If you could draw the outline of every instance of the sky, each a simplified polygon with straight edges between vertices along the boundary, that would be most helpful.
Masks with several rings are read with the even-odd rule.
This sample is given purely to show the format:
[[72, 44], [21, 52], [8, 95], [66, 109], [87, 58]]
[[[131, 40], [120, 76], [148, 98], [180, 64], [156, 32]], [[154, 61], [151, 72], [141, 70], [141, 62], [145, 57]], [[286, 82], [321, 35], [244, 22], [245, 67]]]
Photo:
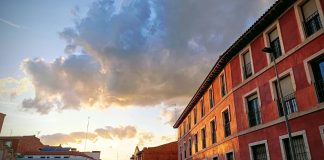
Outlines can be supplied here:
[[[191, 0], [184, 1], [176, 0], [68, 0], [0, 0], [0, 112], [7, 114], [0, 136], [36, 135], [45, 144], [75, 147], [79, 150], [100, 150], [102, 159], [111, 160], [118, 158], [122, 160], [129, 159], [138, 144], [140, 148], [160, 145], [176, 140], [177, 132], [172, 126], [221, 54], [271, 6], [275, 0]], [[86, 139], [88, 120], [89, 125]]]

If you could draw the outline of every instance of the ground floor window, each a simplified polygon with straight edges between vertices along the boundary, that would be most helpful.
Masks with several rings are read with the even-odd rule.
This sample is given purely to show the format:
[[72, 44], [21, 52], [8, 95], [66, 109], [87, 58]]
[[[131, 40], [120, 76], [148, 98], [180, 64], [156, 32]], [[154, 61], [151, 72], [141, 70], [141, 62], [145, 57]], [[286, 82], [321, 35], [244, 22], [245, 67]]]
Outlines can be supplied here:
[[228, 152], [230, 153], [226, 153], [226, 160], [234, 160], [234, 153], [232, 152]]
[[[303, 134], [301, 135], [297, 135], [292, 137], [293, 145], [295, 149], [295, 152], [297, 160], [307, 160], [309, 159], [309, 155], [305, 140]], [[283, 140], [282, 138], [282, 143], [286, 160], [292, 160], [290, 149], [289, 140], [288, 138], [284, 138]]]
[[261, 144], [252, 146], [251, 147], [253, 160], [267, 160], [267, 152], [265, 144]]

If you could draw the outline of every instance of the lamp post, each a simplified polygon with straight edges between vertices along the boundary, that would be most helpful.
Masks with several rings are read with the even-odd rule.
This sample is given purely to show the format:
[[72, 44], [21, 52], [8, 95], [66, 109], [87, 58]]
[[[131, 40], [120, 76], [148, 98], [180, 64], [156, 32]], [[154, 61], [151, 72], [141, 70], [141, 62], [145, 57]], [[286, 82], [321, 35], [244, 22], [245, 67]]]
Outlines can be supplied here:
[[283, 110], [285, 122], [286, 127], [288, 134], [290, 152], [292, 159], [293, 160], [297, 160], [297, 158], [295, 152], [295, 148], [292, 141], [291, 129], [289, 123], [287, 113], [287, 109], [284, 105], [283, 94], [282, 95], [282, 90], [278, 73], [277, 69], [277, 65], [275, 60], [274, 53], [273, 49], [270, 47], [266, 47], [262, 49], [262, 51], [270, 54], [271, 58], [272, 60], [273, 58], [274, 67], [276, 78], [276, 82], [278, 86], [278, 92], [280, 101], [279, 106], [279, 107], [283, 108]]

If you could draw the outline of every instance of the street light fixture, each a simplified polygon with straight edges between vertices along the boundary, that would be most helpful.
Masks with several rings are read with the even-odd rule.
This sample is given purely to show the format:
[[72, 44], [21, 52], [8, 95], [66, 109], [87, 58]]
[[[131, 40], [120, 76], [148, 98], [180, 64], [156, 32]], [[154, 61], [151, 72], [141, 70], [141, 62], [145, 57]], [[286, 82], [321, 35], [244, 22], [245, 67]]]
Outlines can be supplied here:
[[262, 49], [263, 52], [268, 53], [270, 54], [272, 61], [273, 59], [275, 73], [276, 77], [276, 82], [278, 86], [279, 98], [280, 100], [279, 107], [283, 108], [284, 117], [285, 119], [285, 123], [288, 134], [290, 152], [292, 159], [293, 160], [297, 160], [297, 158], [295, 152], [295, 148], [292, 141], [291, 129], [289, 123], [287, 113], [287, 109], [284, 105], [283, 94], [282, 95], [282, 90], [278, 73], [277, 69], [277, 65], [275, 60], [274, 51], [271, 47], [266, 47]]

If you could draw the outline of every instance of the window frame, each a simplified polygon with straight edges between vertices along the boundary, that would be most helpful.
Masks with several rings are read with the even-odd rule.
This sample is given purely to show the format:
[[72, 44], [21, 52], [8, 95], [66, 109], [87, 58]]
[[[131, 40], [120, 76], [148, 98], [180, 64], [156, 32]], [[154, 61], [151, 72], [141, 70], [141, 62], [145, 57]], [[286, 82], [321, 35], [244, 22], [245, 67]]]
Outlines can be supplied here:
[[267, 159], [268, 160], [270, 160], [270, 156], [269, 151], [267, 140], [260, 140], [262, 141], [258, 141], [247, 144], [249, 145], [249, 149], [250, 159], [253, 160], [254, 160], [252, 148], [254, 146], [262, 144], [265, 144]]
[[[262, 124], [263, 120], [262, 122], [262, 109], [261, 111], [262, 107], [261, 98], [259, 93], [259, 89], [258, 87], [248, 92], [242, 96], [242, 99], [244, 108], [244, 112], [247, 116], [248, 124], [251, 129], [251, 127], [249, 123], [249, 117], [248, 112], [249, 114], [248, 103], [248, 97], [253, 96], [251, 95], [255, 95], [257, 96], [258, 104], [259, 113], [260, 119], [260, 124], [258, 124], [258, 125]], [[258, 126], [256, 125], [252, 127]]]
[[[217, 143], [217, 124], [216, 117], [212, 119], [209, 124], [210, 125], [209, 129], [210, 128], [211, 142], [212, 145]], [[213, 137], [211, 123], [214, 122], [215, 137], [215, 142], [213, 142]]]
[[324, 147], [324, 125], [320, 125], [322, 126], [319, 126], [320, 135], [322, 140], [323, 145]]
[[197, 123], [197, 104], [194, 108], [194, 125], [198, 124]]
[[188, 133], [191, 129], [191, 114], [189, 112], [188, 117]]
[[299, 0], [296, 4], [295, 6], [294, 4], [294, 9], [296, 17], [297, 23], [298, 28], [300, 37], [301, 37], [301, 41], [304, 41], [308, 39], [312, 39], [310, 37], [316, 36], [316, 33], [321, 30], [324, 30], [324, 19], [323, 10], [321, 4], [322, 3], [318, 0], [314, 0], [317, 8], [322, 25], [322, 28], [317, 31], [311, 35], [310, 36], [306, 36], [306, 33], [304, 31], [303, 20], [304, 22], [303, 13], [303, 12], [301, 8], [308, 0]]
[[[271, 89], [270, 90], [273, 102], [274, 101], [275, 101], [277, 108], [279, 118], [280, 116], [281, 118], [280, 113], [280, 112], [278, 104], [276, 102], [278, 101], [277, 96], [278, 98], [278, 94], [276, 88], [276, 76], [275, 76], [269, 80], [269, 84]], [[294, 74], [292, 68], [289, 68], [278, 75], [279, 79], [280, 80], [285, 77], [290, 76], [291, 84], [292, 82], [293, 91], [296, 92], [296, 82], [294, 76]], [[297, 111], [292, 113], [295, 113], [299, 111], [298, 108], [298, 103], [297, 106]], [[297, 98], [295, 95], [295, 99], [297, 100]]]
[[209, 105], [210, 109], [211, 109], [215, 106], [215, 102], [214, 93], [213, 85], [210, 85], [212, 86], [208, 89]]
[[[200, 131], [201, 133], [201, 146], [202, 150], [206, 149], [207, 147], [207, 142], [206, 135], [207, 137], [206, 132], [206, 126], [205, 126], [203, 127], [202, 127]], [[204, 137], [203, 134], [203, 130], [204, 132]]]
[[[277, 20], [269, 26], [263, 33], [263, 35], [264, 43], [265, 47], [270, 47], [270, 40], [268, 35], [275, 29], [277, 29], [280, 45], [281, 53], [282, 55], [275, 59], [277, 60], [277, 61], [283, 57], [286, 53], [284, 47], [283, 41], [282, 38], [281, 31], [279, 23], [279, 21]], [[266, 54], [268, 65], [269, 65], [274, 62], [271, 61], [271, 56], [268, 54]]]
[[[307, 153], [307, 158], [310, 160], [311, 158], [310, 150], [307, 138], [306, 131], [304, 130], [300, 130], [302, 131], [299, 131], [291, 133], [292, 137], [293, 139], [293, 137], [302, 135], [303, 136], [303, 140], [305, 145], [305, 149]], [[286, 159], [286, 152], [284, 147], [283, 140], [288, 138], [288, 134], [283, 135], [279, 136], [280, 145], [282, 157], [284, 159]]]
[[231, 151], [227, 151], [225, 154], [225, 160], [229, 160], [227, 158], [227, 154], [232, 153], [233, 153], [233, 160], [235, 160], [235, 155], [234, 150], [229, 150]]
[[194, 138], [195, 144], [194, 142], [195, 148], [194, 146], [195, 150], [195, 152], [196, 154], [199, 150], [199, 143], [198, 145], [199, 142], [198, 137], [199, 139], [198, 135], [198, 131], [195, 135], [194, 133]]
[[[231, 124], [231, 116], [230, 107], [229, 106], [225, 107], [221, 112], [222, 118], [223, 123], [222, 121], [223, 124], [224, 138], [226, 138], [232, 135]], [[224, 112], [227, 111], [228, 111], [229, 122], [230, 128], [230, 133], [227, 137], [225, 134], [225, 125]]]
[[[219, 76], [219, 80], [220, 90], [220, 94], [223, 99], [227, 94], [228, 93], [227, 89], [227, 85], [225, 71], [223, 70]], [[222, 77], [224, 77], [224, 89], [225, 93], [223, 95], [222, 86], [223, 86], [222, 83], [223, 85]]]
[[[254, 69], [252, 52], [251, 53], [251, 48], [250, 44], [242, 50], [239, 54], [240, 63], [240, 67], [241, 73], [242, 81], [244, 81], [250, 78], [251, 77], [255, 74]], [[243, 66], [244, 67], [245, 65], [244, 56], [247, 52], [248, 53], [250, 54], [251, 68], [252, 73], [251, 76], [250, 76], [246, 78], [244, 72], [245, 74]]]
[[188, 140], [189, 146], [188, 144], [189, 148], [189, 157], [192, 156], [192, 140], [191, 136]]
[[200, 106], [201, 108], [200, 113], [201, 119], [206, 115], [205, 112], [204, 98], [205, 97], [202, 97], [199, 102], [200, 102]]

